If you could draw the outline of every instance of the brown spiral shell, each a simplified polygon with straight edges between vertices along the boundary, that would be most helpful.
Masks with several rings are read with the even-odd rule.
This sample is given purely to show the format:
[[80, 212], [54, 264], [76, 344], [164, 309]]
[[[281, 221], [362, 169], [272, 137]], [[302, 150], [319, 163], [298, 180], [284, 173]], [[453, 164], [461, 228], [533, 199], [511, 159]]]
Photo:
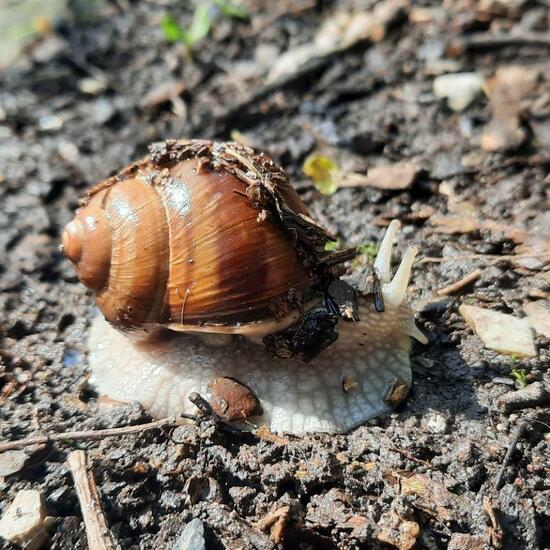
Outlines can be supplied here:
[[106, 319], [119, 329], [134, 331], [166, 327], [177, 330], [266, 334], [286, 319], [295, 319], [303, 304], [320, 293], [332, 279], [332, 266], [348, 258], [324, 251], [325, 242], [334, 239], [309, 218], [308, 211], [283, 172], [268, 156], [236, 143], [216, 143], [196, 140], [180, 141], [171, 140], [151, 146], [149, 157], [130, 166], [117, 175], [91, 189], [74, 217], [63, 232], [62, 249], [74, 265], [79, 279], [94, 291], [96, 302]]

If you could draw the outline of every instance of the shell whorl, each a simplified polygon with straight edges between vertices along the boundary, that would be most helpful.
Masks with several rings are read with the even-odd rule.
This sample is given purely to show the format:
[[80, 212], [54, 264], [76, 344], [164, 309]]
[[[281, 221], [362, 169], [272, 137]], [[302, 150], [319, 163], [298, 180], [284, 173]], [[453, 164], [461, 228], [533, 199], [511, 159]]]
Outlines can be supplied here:
[[111, 260], [111, 231], [105, 212], [97, 200], [92, 200], [86, 208], [78, 211], [74, 219], [66, 225], [62, 237], [62, 251], [72, 262], [79, 278], [86, 286], [96, 292], [100, 292], [108, 282]]

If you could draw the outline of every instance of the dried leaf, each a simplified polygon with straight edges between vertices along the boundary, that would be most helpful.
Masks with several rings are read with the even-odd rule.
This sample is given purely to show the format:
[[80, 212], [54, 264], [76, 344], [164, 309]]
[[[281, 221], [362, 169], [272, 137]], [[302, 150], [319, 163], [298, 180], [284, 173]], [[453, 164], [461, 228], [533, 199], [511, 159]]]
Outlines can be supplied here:
[[457, 511], [460, 505], [459, 498], [445, 488], [443, 484], [438, 482], [423, 474], [418, 474], [409, 476], [399, 476], [402, 494], [416, 496], [415, 506], [432, 516], [443, 522], [450, 521], [456, 517]]
[[414, 182], [420, 170], [418, 166], [413, 162], [406, 161], [397, 164], [376, 166], [369, 169], [367, 175], [356, 173], [349, 173], [338, 181], [338, 187], [362, 187], [366, 186], [386, 190], [401, 190], [410, 188]]
[[491, 152], [495, 151], [516, 149], [522, 145], [527, 138], [527, 133], [521, 124], [520, 117], [522, 110], [522, 99], [532, 92], [534, 88], [540, 73], [540, 69], [531, 67], [516, 66], [500, 67], [487, 86], [487, 91], [490, 96], [490, 106], [492, 113], [492, 120], [486, 127], [481, 137], [481, 147], [485, 150]]
[[519, 319], [514, 316], [470, 305], [462, 304], [459, 309], [460, 313], [475, 332], [481, 339], [487, 348], [494, 350], [500, 353], [513, 354], [524, 357], [532, 357], [536, 355], [531, 329], [525, 319]]

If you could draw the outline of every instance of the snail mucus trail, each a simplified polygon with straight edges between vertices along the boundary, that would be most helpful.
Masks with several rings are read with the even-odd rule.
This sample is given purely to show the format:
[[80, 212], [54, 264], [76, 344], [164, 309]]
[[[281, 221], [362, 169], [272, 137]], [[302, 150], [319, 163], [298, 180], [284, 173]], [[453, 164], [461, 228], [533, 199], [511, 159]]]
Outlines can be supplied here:
[[[252, 420], [266, 424], [275, 432], [345, 431], [371, 417], [388, 410], [405, 396], [412, 380], [409, 365], [410, 335], [422, 340], [405, 295], [416, 250], [409, 248], [392, 279], [389, 261], [399, 222], [390, 223], [374, 265], [374, 289], [342, 280], [342, 264], [353, 256], [354, 250], [327, 252], [324, 245], [333, 238], [313, 220], [283, 171], [268, 156], [238, 144], [194, 140], [168, 141], [151, 146], [149, 156], [93, 188], [63, 233], [63, 250], [74, 265], [80, 280], [94, 291], [96, 302], [104, 317], [93, 320], [90, 342], [91, 384], [114, 399], [140, 402], [155, 416], [175, 416], [196, 412], [187, 397], [194, 392], [215, 400], [220, 377], [245, 384], [260, 402]], [[164, 328], [180, 333], [171, 337], [157, 338]], [[246, 416], [238, 407], [231, 420]]]

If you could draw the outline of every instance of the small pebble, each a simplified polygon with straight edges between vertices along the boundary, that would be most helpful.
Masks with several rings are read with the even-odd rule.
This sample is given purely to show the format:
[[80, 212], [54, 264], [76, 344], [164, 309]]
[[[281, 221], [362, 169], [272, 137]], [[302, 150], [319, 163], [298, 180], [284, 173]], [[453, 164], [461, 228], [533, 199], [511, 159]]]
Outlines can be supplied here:
[[446, 98], [450, 108], [455, 111], [462, 111], [468, 107], [481, 92], [484, 82], [483, 77], [476, 73], [453, 73], [439, 76], [434, 79], [433, 86], [434, 93], [437, 97]]
[[204, 529], [203, 523], [200, 519], [196, 518], [187, 523], [182, 533], [174, 546], [174, 550], [205, 550]]
[[523, 309], [527, 317], [527, 321], [532, 328], [538, 333], [550, 338], [550, 306], [546, 300], [541, 300], [524, 304]]
[[22, 490], [18, 492], [13, 501], [6, 509], [0, 521], [0, 537], [5, 539], [28, 550], [37, 550], [42, 546], [48, 537], [44, 522], [47, 514], [43, 495], [38, 490]]
[[56, 116], [43, 116], [39, 118], [38, 124], [39, 128], [44, 131], [50, 131], [52, 132], [61, 129], [63, 122], [61, 118]]
[[13, 450], [9, 451], [6, 451], [0, 454], [0, 477], [4, 477], [18, 472], [24, 467], [29, 457], [25, 451], [21, 450]]
[[90, 95], [97, 95], [105, 91], [108, 86], [108, 82], [104, 79], [101, 78], [85, 77], [78, 82], [78, 88], [84, 93]]
[[439, 414], [434, 414], [428, 418], [427, 423], [426, 422], [427, 427], [431, 433], [439, 434], [443, 434], [447, 432], [448, 428], [448, 424], [447, 419], [443, 416]]

